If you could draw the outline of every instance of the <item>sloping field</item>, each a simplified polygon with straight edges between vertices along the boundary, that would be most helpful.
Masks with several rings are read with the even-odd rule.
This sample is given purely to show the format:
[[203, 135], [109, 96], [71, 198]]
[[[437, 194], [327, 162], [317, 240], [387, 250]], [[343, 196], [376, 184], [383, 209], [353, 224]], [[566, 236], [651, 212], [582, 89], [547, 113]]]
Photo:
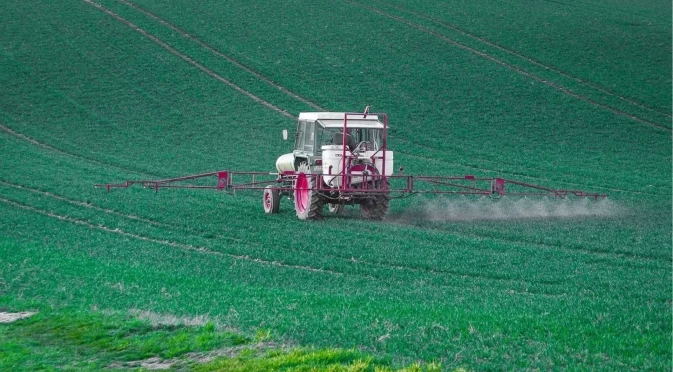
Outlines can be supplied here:
[[[440, 361], [445, 369], [671, 369], [671, 219], [671, 2], [576, 1], [572, 2], [376, 1], [298, 2], [101, 0], [31, 1], [7, 0], [0, 5], [0, 308], [13, 308], [27, 302], [85, 312], [138, 310], [180, 317], [204, 316], [246, 334], [268, 329], [276, 340], [302, 346], [352, 348], [404, 365], [416, 361]], [[283, 200], [279, 216], [264, 216], [258, 193], [230, 195], [206, 191], [172, 190], [155, 193], [140, 188], [106, 193], [92, 184], [128, 179], [170, 177], [221, 169], [268, 171], [290, 145], [279, 138], [282, 128], [292, 129], [299, 111], [358, 111], [366, 105], [390, 115], [389, 147], [407, 174], [503, 176], [544, 185], [609, 193], [607, 202], [416, 199], [393, 201], [388, 221], [377, 223], [358, 219], [356, 211], [314, 223], [298, 222], [289, 202]]]

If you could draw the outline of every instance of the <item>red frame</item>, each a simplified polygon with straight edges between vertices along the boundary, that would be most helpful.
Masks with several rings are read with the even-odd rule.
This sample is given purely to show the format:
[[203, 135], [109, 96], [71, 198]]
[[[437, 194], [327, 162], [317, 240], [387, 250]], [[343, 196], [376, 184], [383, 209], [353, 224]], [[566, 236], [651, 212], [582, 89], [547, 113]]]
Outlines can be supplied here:
[[[382, 148], [378, 151], [382, 151], [382, 167], [380, 176], [383, 181], [381, 190], [384, 191], [388, 190], [388, 186], [386, 172], [386, 162], [387, 140], [387, 130], [388, 118], [386, 113], [369, 113], [367, 109], [364, 113], [344, 113], [344, 124], [342, 133], [343, 137], [342, 142], [343, 146], [342, 153], [342, 175], [341, 173], [342, 180], [338, 189], [336, 190], [342, 193], [346, 193], [355, 191], [355, 189], [347, 187], [347, 182], [345, 181], [349, 178], [346, 172], [346, 162], [355, 159], [355, 157], [346, 156], [347, 130], [348, 128], [347, 124], [349, 116], [363, 116], [365, 119], [368, 115], [375, 116], [383, 116], [383, 125]], [[373, 156], [371, 159], [375, 165], [375, 159]], [[366, 186], [365, 179], [362, 184]]]
[[[344, 113], [343, 144], [347, 143], [347, 129], [349, 116], [383, 116], [383, 126], [382, 160], [381, 174], [375, 175], [352, 174], [346, 173], [346, 162], [356, 158], [352, 156], [346, 156], [346, 145], [342, 151], [342, 171], [340, 175], [343, 180], [338, 188], [330, 188], [323, 181], [323, 174], [306, 174], [290, 171], [281, 173], [255, 172], [233, 172], [226, 170], [160, 180], [131, 180], [121, 183], [96, 184], [95, 187], [105, 187], [109, 193], [112, 188], [127, 188], [135, 184], [141, 184], [145, 187], [152, 187], [156, 192], [160, 188], [187, 188], [224, 190], [234, 192], [241, 190], [262, 190], [270, 183], [278, 183], [277, 191], [290, 193], [307, 187], [296, 185], [300, 179], [306, 183], [306, 177], [316, 177], [314, 191], [329, 192], [338, 192], [341, 196], [359, 197], [385, 193], [389, 194], [400, 193], [396, 197], [402, 197], [415, 194], [445, 194], [499, 196], [509, 195], [520, 196], [544, 196], [565, 198], [569, 195], [580, 197], [607, 198], [607, 194], [589, 193], [579, 190], [557, 189], [501, 178], [478, 178], [472, 175], [460, 176], [414, 176], [398, 175], [386, 176], [386, 159], [388, 118], [386, 113], [368, 113]], [[216, 186], [200, 185], [180, 185], [175, 183], [205, 178], [217, 176]], [[363, 177], [362, 188], [350, 187], [346, 181], [351, 177]], [[380, 187], [368, 188], [367, 177], [371, 177], [371, 180], [382, 179]], [[248, 181], [238, 184], [234, 182], [234, 176]], [[514, 187], [514, 192], [507, 192], [506, 184]], [[390, 187], [389, 182], [399, 184], [399, 187]], [[372, 156], [371, 161], [375, 163], [376, 158]], [[432, 185], [432, 189], [426, 188]]]

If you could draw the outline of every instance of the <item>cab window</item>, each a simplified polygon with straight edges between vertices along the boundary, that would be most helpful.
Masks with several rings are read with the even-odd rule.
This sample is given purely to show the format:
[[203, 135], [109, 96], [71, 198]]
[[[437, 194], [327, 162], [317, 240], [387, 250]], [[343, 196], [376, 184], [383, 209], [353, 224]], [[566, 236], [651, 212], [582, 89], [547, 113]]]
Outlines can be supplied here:
[[304, 134], [306, 126], [306, 122], [304, 121], [299, 121], [298, 123], [297, 130], [295, 136], [295, 145], [294, 150], [303, 151], [304, 145], [304, 139], [305, 135]]

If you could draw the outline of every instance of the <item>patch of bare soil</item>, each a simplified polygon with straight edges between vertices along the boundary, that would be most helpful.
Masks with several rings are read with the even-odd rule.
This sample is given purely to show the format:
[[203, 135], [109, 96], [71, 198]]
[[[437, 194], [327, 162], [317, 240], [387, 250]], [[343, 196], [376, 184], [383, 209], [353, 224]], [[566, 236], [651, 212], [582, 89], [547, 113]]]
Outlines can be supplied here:
[[269, 350], [287, 350], [287, 346], [271, 342], [262, 342], [251, 345], [244, 345], [219, 349], [208, 352], [196, 352], [188, 353], [179, 358], [174, 358], [165, 360], [158, 357], [149, 358], [144, 360], [124, 362], [116, 362], [109, 365], [108, 368], [118, 369], [121, 368], [143, 368], [149, 370], [162, 370], [174, 368], [186, 367], [194, 363], [198, 364], [207, 363], [218, 357], [236, 358], [243, 350], [252, 350], [258, 352], [263, 352]]
[[10, 323], [18, 320], [21, 319], [27, 318], [35, 314], [35, 312], [20, 312], [16, 313], [4, 312], [0, 312], [0, 323]]

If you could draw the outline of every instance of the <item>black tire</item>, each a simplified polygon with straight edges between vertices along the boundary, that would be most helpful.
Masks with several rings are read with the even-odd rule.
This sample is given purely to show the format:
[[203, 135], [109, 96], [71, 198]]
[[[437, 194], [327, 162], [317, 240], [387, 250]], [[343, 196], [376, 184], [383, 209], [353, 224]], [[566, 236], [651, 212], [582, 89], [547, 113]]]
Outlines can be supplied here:
[[265, 213], [270, 214], [275, 214], [279, 212], [280, 201], [280, 197], [278, 189], [271, 185], [265, 187], [263, 194], [263, 206]]
[[294, 188], [294, 198], [295, 210], [297, 217], [301, 220], [317, 220], [322, 219], [323, 215], [322, 213], [325, 202], [324, 198], [320, 194], [316, 189], [316, 177], [310, 175], [308, 166], [306, 163], [302, 163], [299, 167], [298, 174], [295, 179]]
[[380, 194], [376, 194], [370, 199], [360, 204], [360, 208], [361, 216], [368, 219], [375, 220], [383, 220], [387, 214], [389, 209], [390, 202], [390, 198], [388, 193], [384, 193]]
[[328, 209], [329, 214], [338, 215], [343, 213], [345, 207], [344, 204], [336, 203], [327, 203]]

